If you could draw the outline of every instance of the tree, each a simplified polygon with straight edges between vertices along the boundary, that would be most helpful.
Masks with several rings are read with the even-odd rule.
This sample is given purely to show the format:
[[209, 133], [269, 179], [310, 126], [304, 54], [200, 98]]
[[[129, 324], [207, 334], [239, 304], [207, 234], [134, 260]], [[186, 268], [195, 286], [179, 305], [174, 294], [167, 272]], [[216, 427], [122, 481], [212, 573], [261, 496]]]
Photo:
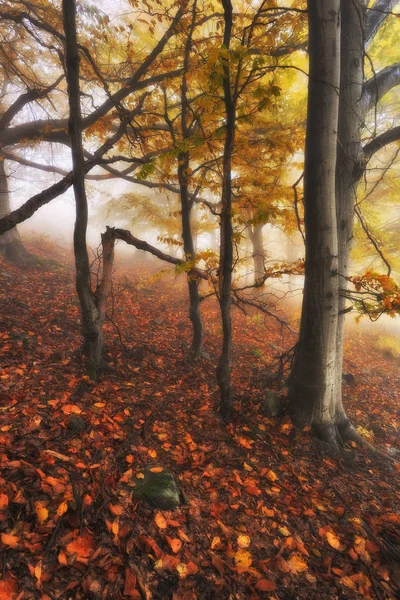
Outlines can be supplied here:
[[[360, 440], [344, 410], [341, 397], [344, 328], [344, 318], [348, 310], [346, 303], [350, 255], [353, 236], [355, 203], [358, 183], [374, 153], [387, 144], [400, 138], [399, 127], [380, 134], [362, 146], [361, 135], [366, 116], [373, 106], [372, 96], [377, 102], [394, 86], [400, 82], [399, 69], [394, 65], [373, 76], [371, 80], [364, 82], [364, 65], [365, 45], [370, 43], [391, 9], [398, 2], [377, 0], [367, 18], [367, 3], [362, 0], [347, 2], [343, 0], [341, 4], [342, 30], [341, 38], [340, 87], [336, 86], [335, 93], [340, 89], [339, 116], [332, 116], [330, 127], [338, 132], [337, 159], [332, 153], [326, 177], [335, 171], [334, 199], [330, 190], [329, 204], [335, 208], [335, 215], [331, 214], [325, 226], [329, 230], [336, 230], [337, 252], [333, 244], [331, 277], [314, 286], [317, 264], [313, 255], [313, 240], [317, 237], [318, 222], [310, 217], [310, 209], [314, 206], [310, 200], [311, 190], [307, 187], [313, 166], [306, 157], [305, 202], [306, 248], [306, 274], [300, 336], [290, 380], [290, 404], [293, 420], [301, 426], [311, 424], [317, 435], [336, 446], [348, 439]], [[314, 76], [311, 67], [315, 62], [313, 39], [313, 12], [310, 13], [310, 95]], [[315, 256], [323, 255], [323, 242], [314, 247]], [[314, 133], [320, 139], [323, 134], [321, 124]], [[309, 111], [307, 131], [311, 128]], [[332, 338], [336, 340], [334, 350], [332, 344]], [[309, 136], [306, 148], [311, 144]], [[324, 331], [324, 321], [328, 326]], [[319, 207], [314, 207], [316, 214]]]
[[330, 441], [336, 440], [335, 426], [337, 421], [336, 370], [337, 366], [336, 347], [339, 296], [338, 267], [338, 246], [335, 201], [335, 173], [337, 142], [337, 126], [339, 110], [340, 58], [340, 0], [308, 0], [309, 36], [309, 76], [304, 185], [304, 197], [306, 240], [306, 253], [304, 295], [299, 339], [290, 380], [290, 396], [292, 417], [296, 425], [305, 426], [311, 422], [318, 435]]

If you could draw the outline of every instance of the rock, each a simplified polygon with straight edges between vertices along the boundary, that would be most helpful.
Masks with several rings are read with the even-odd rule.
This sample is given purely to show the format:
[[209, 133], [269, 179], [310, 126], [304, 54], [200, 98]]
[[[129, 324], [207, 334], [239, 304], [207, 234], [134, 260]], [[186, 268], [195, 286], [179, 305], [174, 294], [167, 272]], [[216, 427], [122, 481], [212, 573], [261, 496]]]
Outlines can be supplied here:
[[82, 434], [85, 432], [86, 428], [86, 424], [84, 420], [78, 416], [74, 414], [73, 413], [70, 417], [69, 424], [69, 428], [73, 433], [78, 434]]
[[353, 374], [349, 373], [342, 373], [342, 380], [347, 383], [350, 384], [355, 384], [355, 378]]
[[133, 496], [139, 500], [144, 500], [153, 507], [163, 510], [172, 510], [180, 505], [180, 493], [178, 489], [174, 478], [171, 472], [166, 469], [159, 466], [149, 465], [139, 472], [143, 474], [143, 478], [138, 478], [137, 474], [134, 481]]
[[274, 417], [278, 416], [281, 412], [282, 408], [282, 400], [280, 396], [275, 391], [271, 390], [267, 390], [265, 399], [261, 407], [262, 414], [268, 417]]

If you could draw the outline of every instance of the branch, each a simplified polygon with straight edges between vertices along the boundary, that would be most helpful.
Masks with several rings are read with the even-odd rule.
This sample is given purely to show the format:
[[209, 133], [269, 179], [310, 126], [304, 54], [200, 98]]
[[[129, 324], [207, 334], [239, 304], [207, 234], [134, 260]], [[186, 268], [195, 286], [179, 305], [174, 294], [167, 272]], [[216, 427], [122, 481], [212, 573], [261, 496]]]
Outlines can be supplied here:
[[397, 126], [381, 134], [376, 137], [371, 141], [365, 145], [362, 151], [363, 156], [363, 160], [362, 162], [366, 165], [374, 154], [381, 149], [389, 144], [400, 140], [400, 126]]
[[8, 126], [17, 113], [27, 104], [36, 100], [43, 98], [48, 95], [51, 91], [57, 87], [64, 77], [64, 75], [60, 75], [56, 81], [52, 84], [46, 88], [40, 89], [32, 89], [25, 93], [20, 95], [17, 99], [5, 112], [0, 119], [0, 130]]
[[364, 83], [361, 104], [361, 111], [364, 118], [370, 110], [394, 87], [400, 84], [400, 63], [396, 63], [383, 69]]
[[399, 0], [376, 0], [373, 6], [369, 9], [366, 26], [365, 35], [365, 47], [367, 48], [373, 40], [380, 27], [382, 26], [387, 17], [395, 6], [399, 3]]
[[[0, 235], [4, 233], [30, 217], [40, 208], [66, 191], [73, 183], [73, 172], [71, 171], [62, 179], [53, 185], [32, 197], [19, 208], [4, 217], [0, 219]], [[121, 124], [117, 132], [102, 144], [93, 155], [92, 159], [85, 162], [84, 169], [84, 173], [87, 173], [102, 160], [103, 155], [112, 148], [115, 143], [122, 137], [129, 123], [138, 110], [141, 110], [144, 97], [135, 109], [129, 113]], [[143, 163], [143, 159], [137, 159], [138, 162]]]
[[[185, 0], [182, 5], [178, 10], [169, 27], [157, 44], [137, 69], [134, 75], [125, 81], [124, 85], [118, 91], [111, 95], [95, 110], [83, 120], [82, 124], [84, 129], [95, 123], [98, 119], [104, 116], [113, 108], [134, 91], [141, 89], [170, 76], [173, 72], [152, 77], [144, 81], [140, 81], [155, 60], [163, 50], [171, 37], [175, 34], [177, 25], [178, 25], [184, 13], [187, 1]], [[68, 123], [66, 119], [50, 121], [42, 120], [17, 126], [0, 134], [0, 143], [4, 146], [15, 144], [19, 142], [24, 138], [32, 139], [43, 135], [43, 139], [47, 141], [60, 141], [60, 133], [62, 138], [67, 137], [67, 131]], [[8, 15], [7, 18], [11, 18], [20, 22], [24, 16], [14, 15]], [[52, 131], [46, 132], [50, 127]], [[55, 133], [52, 132], [56, 129]]]
[[[140, 240], [132, 235], [128, 230], [113, 228], [109, 228], [113, 233], [116, 238], [125, 241], [128, 245], [132, 245], [138, 249], [147, 252], [168, 263], [176, 265], [183, 265], [187, 264], [184, 260], [173, 257], [167, 254], [144, 241]], [[205, 271], [196, 267], [192, 267], [188, 272], [197, 276], [208, 281], [209, 277]]]

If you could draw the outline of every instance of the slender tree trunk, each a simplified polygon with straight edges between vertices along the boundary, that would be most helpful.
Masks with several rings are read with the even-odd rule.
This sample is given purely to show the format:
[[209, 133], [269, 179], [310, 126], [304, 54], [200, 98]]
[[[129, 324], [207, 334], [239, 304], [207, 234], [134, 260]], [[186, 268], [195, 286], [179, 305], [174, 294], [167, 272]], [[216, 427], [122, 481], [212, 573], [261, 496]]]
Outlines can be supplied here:
[[310, 73], [309, 80], [307, 129], [306, 135], [304, 193], [306, 240], [306, 258], [304, 295], [299, 339], [289, 386], [290, 409], [293, 421], [299, 427], [311, 425], [318, 436], [337, 445], [337, 373], [338, 365], [336, 353], [339, 295], [338, 270], [338, 247], [335, 200], [335, 176], [340, 73], [340, 0], [308, 0]]
[[82, 120], [80, 102], [79, 73], [79, 58], [76, 29], [76, 0], [63, 0], [63, 19], [65, 35], [66, 69], [70, 115], [68, 125], [71, 145], [74, 179], [73, 183], [76, 207], [76, 218], [74, 232], [74, 248], [76, 271], [76, 287], [81, 307], [82, 319], [82, 332], [84, 340], [84, 351], [87, 373], [91, 379], [95, 380], [101, 367], [102, 357], [102, 336], [100, 318], [100, 313], [96, 304], [94, 295], [91, 289], [90, 266], [86, 243], [86, 235], [88, 219], [88, 208], [84, 178], [85, 180], [84, 158], [82, 142]]
[[[182, 235], [184, 246], [184, 254], [186, 262], [195, 260], [195, 249], [191, 221], [191, 214], [193, 206], [193, 200], [189, 193], [188, 184], [190, 160], [189, 148], [179, 152], [178, 159], [178, 176], [180, 191], [182, 226]], [[203, 327], [200, 310], [200, 305], [199, 286], [200, 282], [199, 278], [192, 274], [188, 274], [187, 278], [190, 304], [189, 311], [189, 315], [192, 325], [192, 340], [190, 352], [193, 358], [199, 357], [201, 353], [203, 341]], [[194, 0], [192, 10], [192, 17], [185, 46], [183, 71], [181, 85], [181, 118], [182, 140], [189, 145], [190, 131], [188, 120], [189, 107], [188, 96], [187, 75], [189, 68], [189, 60], [197, 11], [197, 0]]]
[[[354, 211], [359, 175], [359, 159], [361, 147], [361, 130], [362, 124], [361, 101], [364, 77], [363, 71], [366, 7], [366, 0], [341, 0], [342, 21], [341, 38], [341, 70], [336, 179], [336, 201], [339, 259], [338, 263], [339, 285], [342, 290], [346, 290], [354, 224]], [[345, 315], [345, 299], [341, 293], [339, 300], [339, 310], [336, 349], [337, 357], [336, 391], [337, 397], [337, 424], [340, 435], [344, 439], [353, 431], [342, 404], [342, 373]]]
[[[7, 261], [13, 263], [18, 266], [31, 266], [38, 262], [24, 247], [21, 241], [17, 228], [15, 227], [0, 235], [0, 255]], [[9, 186], [8, 183], [8, 177], [6, 172], [4, 159], [0, 155], [0, 218], [8, 216], [11, 212]]]
[[[229, 62], [225, 59], [223, 65], [223, 86], [226, 117], [226, 133], [223, 158], [223, 174], [220, 223], [221, 238], [220, 247], [219, 299], [223, 330], [223, 345], [217, 369], [217, 380], [220, 390], [220, 401], [221, 415], [225, 422], [231, 421], [233, 412], [233, 402], [231, 388], [231, 381], [230, 366], [232, 346], [231, 307], [231, 289], [233, 265], [232, 216], [232, 181], [231, 174], [235, 127], [235, 102], [232, 95], [230, 77]], [[231, 37], [233, 8], [230, 0], [222, 0], [225, 24], [224, 35], [224, 47], [229, 50]]]
[[[191, 212], [193, 204], [189, 196], [187, 181], [187, 174], [189, 166], [189, 153], [185, 152], [178, 155], [179, 162], [178, 173], [180, 188], [181, 209], [182, 221], [182, 236], [184, 244], [185, 261], [193, 261], [195, 257], [195, 252], [191, 224]], [[200, 310], [199, 278], [189, 273], [187, 277], [190, 304], [189, 315], [192, 325], [192, 340], [190, 352], [193, 358], [199, 357], [201, 353], [203, 340], [203, 327]]]
[[254, 274], [254, 284], [257, 284], [264, 277], [265, 273], [265, 254], [263, 238], [263, 223], [257, 223], [252, 225], [250, 229], [250, 237], [252, 244], [253, 248], [253, 252], [252, 254], [253, 258]]

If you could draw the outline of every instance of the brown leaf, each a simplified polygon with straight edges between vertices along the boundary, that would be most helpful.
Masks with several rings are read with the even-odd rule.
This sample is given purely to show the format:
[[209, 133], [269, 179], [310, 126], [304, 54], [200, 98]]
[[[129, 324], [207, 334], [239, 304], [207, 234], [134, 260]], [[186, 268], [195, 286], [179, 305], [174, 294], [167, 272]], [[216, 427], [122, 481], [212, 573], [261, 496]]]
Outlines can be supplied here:
[[182, 542], [180, 539], [176, 538], [171, 538], [168, 536], [166, 536], [166, 539], [171, 549], [174, 553], [178, 553], [181, 550], [182, 546]]
[[262, 579], [257, 582], [255, 586], [257, 590], [268, 592], [272, 592], [276, 590], [276, 585], [273, 581], [266, 579]]

